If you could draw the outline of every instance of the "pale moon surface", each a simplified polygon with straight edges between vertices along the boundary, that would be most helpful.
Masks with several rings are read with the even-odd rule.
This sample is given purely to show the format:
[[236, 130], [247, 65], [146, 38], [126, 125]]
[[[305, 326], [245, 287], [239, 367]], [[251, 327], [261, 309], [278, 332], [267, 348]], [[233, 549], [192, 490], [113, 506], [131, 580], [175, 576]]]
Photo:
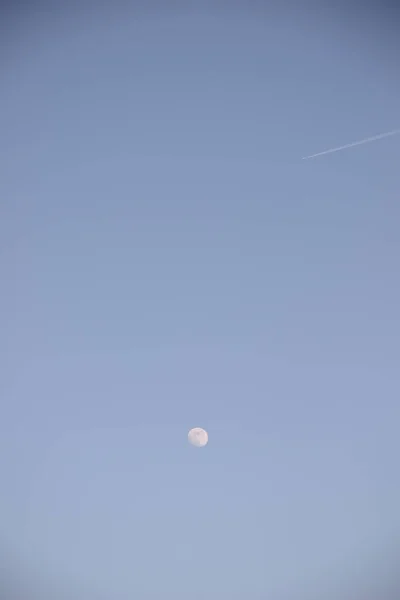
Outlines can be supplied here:
[[188, 434], [188, 439], [190, 444], [197, 447], [204, 447], [208, 442], [208, 434], [204, 429], [197, 427], [191, 429]]

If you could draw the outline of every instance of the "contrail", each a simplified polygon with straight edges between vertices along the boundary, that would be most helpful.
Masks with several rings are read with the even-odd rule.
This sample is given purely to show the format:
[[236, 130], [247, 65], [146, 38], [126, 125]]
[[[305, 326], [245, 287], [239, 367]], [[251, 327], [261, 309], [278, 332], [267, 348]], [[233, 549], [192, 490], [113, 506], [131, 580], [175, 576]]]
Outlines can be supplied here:
[[327, 154], [332, 153], [346, 149], [355, 146], [364, 144], [375, 141], [379, 139], [385, 138], [391, 136], [393, 136], [400, 133], [400, 128], [392, 131], [380, 134], [355, 142], [351, 143], [338, 147], [314, 154], [309, 156], [303, 157], [302, 160], [312, 159], [313, 158]]

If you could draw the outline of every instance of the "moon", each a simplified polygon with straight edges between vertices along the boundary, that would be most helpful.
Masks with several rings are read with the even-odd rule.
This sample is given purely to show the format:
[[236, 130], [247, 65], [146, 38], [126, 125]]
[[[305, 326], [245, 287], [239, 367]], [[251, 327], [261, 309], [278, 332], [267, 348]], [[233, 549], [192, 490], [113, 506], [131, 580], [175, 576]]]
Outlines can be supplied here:
[[188, 440], [190, 444], [196, 447], [203, 447], [207, 445], [208, 441], [208, 433], [203, 429], [199, 427], [195, 427], [190, 430], [188, 434]]

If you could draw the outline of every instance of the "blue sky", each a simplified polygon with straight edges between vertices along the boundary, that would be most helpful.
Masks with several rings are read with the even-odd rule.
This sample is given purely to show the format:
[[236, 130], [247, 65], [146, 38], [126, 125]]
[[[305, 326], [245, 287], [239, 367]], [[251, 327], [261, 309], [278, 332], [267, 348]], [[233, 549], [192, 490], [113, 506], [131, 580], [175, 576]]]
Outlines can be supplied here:
[[[348, 581], [352, 591], [364, 582], [375, 556], [396, 542], [400, 526], [398, 465], [400, 297], [399, 178], [400, 136], [304, 162], [301, 157], [399, 127], [400, 85], [396, 76], [393, 31], [380, 22], [347, 20], [287, 9], [267, 14], [244, 9], [180, 13], [165, 11], [32, 14], [15, 21], [8, 42], [9, 57], [1, 73], [0, 266], [3, 284], [0, 299], [1, 414], [0, 467], [2, 487], [0, 517], [2, 549], [17, 570], [56, 586], [66, 585], [108, 598], [219, 600], [303, 597]], [[209, 445], [200, 451], [187, 445], [187, 430], [197, 425], [209, 430]]]

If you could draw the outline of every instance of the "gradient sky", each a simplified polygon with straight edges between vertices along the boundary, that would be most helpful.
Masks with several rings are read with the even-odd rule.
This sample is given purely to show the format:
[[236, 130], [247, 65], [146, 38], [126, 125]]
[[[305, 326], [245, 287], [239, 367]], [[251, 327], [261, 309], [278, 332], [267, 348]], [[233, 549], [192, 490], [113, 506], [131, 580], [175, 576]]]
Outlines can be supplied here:
[[[246, 8], [193, 11], [58, 11], [15, 15], [5, 40], [7, 53], [0, 72], [0, 270], [0, 396], [1, 550], [16, 572], [43, 580], [43, 585], [71, 585], [77, 598], [172, 600], [248, 600], [299, 598], [349, 580], [353, 589], [364, 580], [374, 555], [395, 542], [400, 531], [398, 465], [400, 333], [399, 231], [400, 135], [306, 162], [300, 157], [400, 127], [400, 87], [394, 29], [385, 21], [356, 15], [250, 9]], [[208, 447], [198, 450], [187, 444], [187, 431], [196, 425], [208, 429]]]

